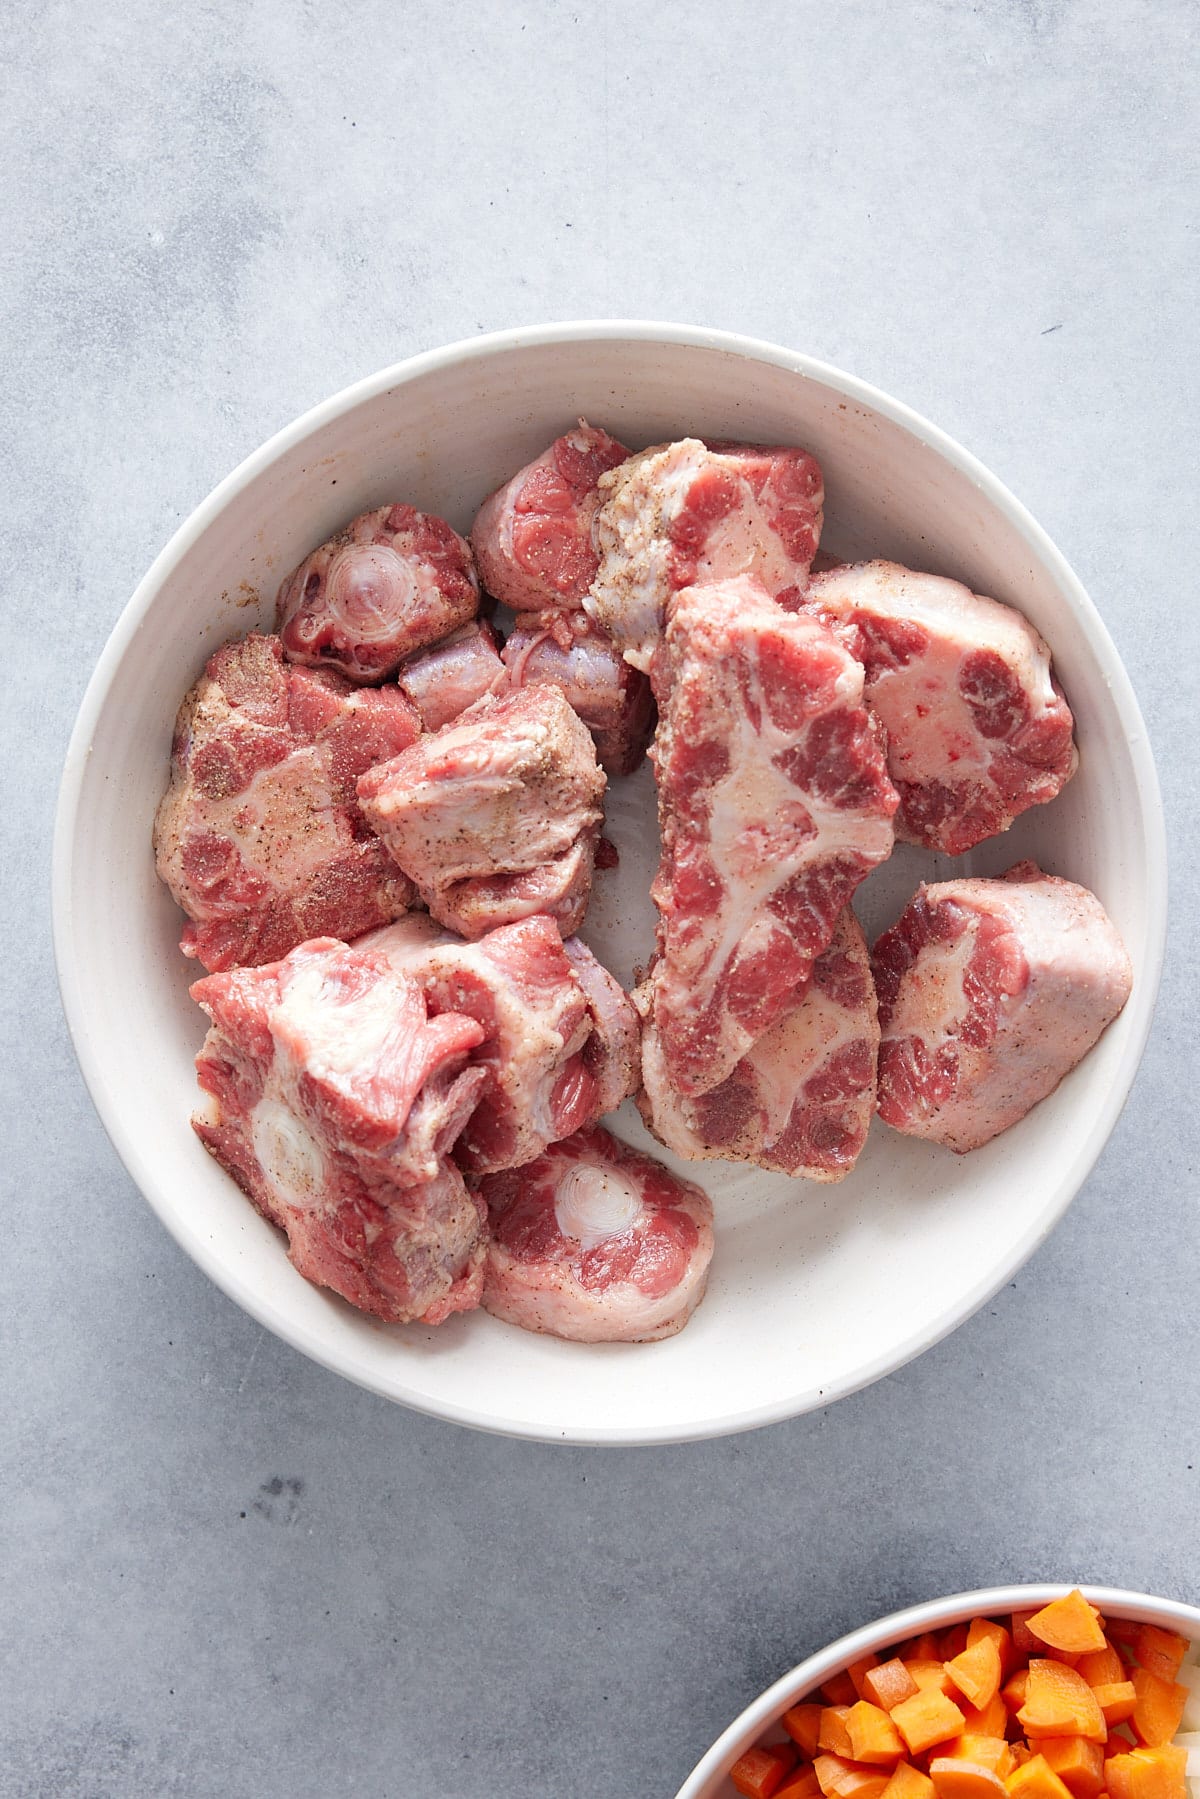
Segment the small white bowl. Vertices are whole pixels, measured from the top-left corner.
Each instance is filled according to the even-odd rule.
[[[844,1637],[797,1665],[748,1706],[713,1745],[679,1790],[676,1799],[738,1799],[734,1788],[726,1777],[739,1756],[765,1736],[788,1708],[850,1662],[926,1631],[937,1631],[977,1616],[998,1616],[1017,1610],[1037,1609],[1071,1590],[1070,1583],[1004,1586],[933,1600],[893,1614]],[[1105,1617],[1155,1624],[1200,1643],[1200,1610],[1181,1603],[1118,1589],[1086,1586],[1081,1590]]]
[[[1121,1111],[1147,1037],[1163,953],[1166,877],[1161,803],[1145,731],[1124,671],[1097,613],[1056,548],[1005,488],[965,451],[895,400],[804,355],[727,334],[649,323],[577,323],[494,334],[417,357],[339,394],[274,437],[217,488],[163,550],[121,616],[86,693],[67,757],[55,838],[54,927],[64,1007],[93,1100],[126,1167],[178,1242],[242,1308],[317,1361],[390,1398],[477,1427],[551,1440],[645,1444],[748,1429],[823,1405],[889,1372],[949,1332],[1005,1283],[1053,1227],[1091,1168]],[[150,826],[165,781],[175,708],[219,642],[271,622],[279,580],[312,547],[355,513],[400,497],[467,527],[482,496],[582,413],[635,446],[686,434],[801,443],[819,455],[827,477],[827,546],[843,555],[881,554],[945,574],[1020,607],[1047,637],[1078,722],[1082,768],[1063,795],[957,865],[994,874],[1027,854],[1094,889],[1121,930],[1136,970],[1132,1000],[1092,1054],[1020,1125],[967,1159],[877,1128],[857,1171],[839,1187],[814,1186],[714,1162],[692,1168],[716,1200],[718,1242],[708,1297],[682,1335],[654,1346],[574,1345],[524,1334],[477,1313],[435,1328],[385,1328],[305,1283],[287,1263],[284,1243],[205,1153],[188,1126],[203,1019],[186,992],[200,970],[177,952],[181,917],[153,872]],[[585,934],[624,981],[652,941],[647,885],[658,852],[648,769],[610,792],[609,827],[621,850],[621,870],[600,878]],[[946,861],[902,848],[861,892],[859,910],[874,932]],[[647,1145],[631,1106],[618,1128]]]

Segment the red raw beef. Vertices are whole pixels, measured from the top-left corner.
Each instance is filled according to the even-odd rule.
[[[446,1012],[429,1020],[420,986],[371,950],[318,938],[273,965],[210,976],[193,985],[192,994],[213,1022],[196,1064],[211,1105],[192,1121],[199,1137],[268,1219],[288,1233],[290,1258],[303,1276],[390,1322],[435,1322],[480,1303],[483,1249],[483,1212],[448,1156],[487,1082],[486,1071],[466,1064],[483,1033],[476,1020]]]
[[[253,636],[218,648],[179,711],[172,744],[171,782],[156,815],[154,836],[158,873],[190,920],[180,947],[212,971],[276,960],[307,938],[324,935],[352,938],[402,914],[415,898],[414,889],[364,823],[355,794],[357,776],[416,741],[420,726],[412,707],[397,689],[360,690],[332,671],[290,667],[284,662],[278,637]]]
[[[602,473],[625,459],[629,451],[604,431],[587,425],[581,418],[576,429],[556,439],[551,446],[484,502],[471,529],[471,543],[486,591],[518,612],[553,612],[562,607],[578,609],[595,573],[597,560],[592,544],[591,525],[599,500],[596,486]]]
[[[1001,879],[963,879],[921,887],[898,921],[876,943],[873,954],[882,1036],[879,1063],[879,1115],[894,1128],[966,1153],[1013,1125],[1050,1092],[1090,1049],[1126,1002],[1133,978],[1122,940],[1096,898],[1082,886],[1042,873],[1033,862],[1023,862]]]
[[[401,503],[364,513],[306,557],[279,589],[276,623],[289,661],[333,667],[355,682],[376,682],[395,670],[405,656],[441,639],[477,614],[480,590],[469,546],[444,520]]]
[[[712,1208],[706,1193],[597,1127],[557,1143],[530,1165],[485,1179],[481,1187],[488,1206],[491,1231],[483,1304],[494,1316],[523,1329],[585,1342],[658,1340],[681,1330],[703,1295],[713,1245]]]
[[[887,729],[889,774],[901,798],[894,825],[899,838],[956,856],[1005,829],[1027,808],[1053,799],[1077,769],[1072,714],[1052,674],[1049,648],[1022,615],[951,580],[912,572],[892,562],[871,561],[814,575],[803,604],[835,629],[866,670],[865,699]]]
[[[491,625],[483,620],[472,620],[445,638],[407,658],[397,672],[397,684],[416,709],[425,730],[434,733],[453,720],[477,700],[508,685],[508,678]]]
[[[583,607],[635,667],[647,671],[664,627],[670,598],[679,589],[754,574],[774,599],[785,605],[797,602],[806,586],[823,519],[823,483],[819,465],[809,453],[795,448],[686,439],[640,452],[600,479],[601,504],[592,527],[600,563]]]
[[[838,917],[831,945],[814,962],[811,982],[720,1084],[691,1099],[675,1092],[667,1081],[656,1031],[648,1028],[643,1041],[643,1093],[638,1102],[648,1126],[668,1148],[691,1160],[723,1158],[820,1181],[838,1181],[850,1172],[865,1143],[875,1108],[879,1027],[867,946],[857,919],[847,906]]]
[[[518,623],[501,653],[513,688],[542,684],[558,687],[592,734],[601,765],[610,776],[630,774],[640,765],[654,729],[655,711],[649,678],[624,660],[611,641],[582,612],[560,615],[557,634],[534,621]]]
[[[496,926],[539,913],[550,914],[565,937],[576,929],[586,911],[600,830],[605,779],[586,728],[557,689],[538,686],[483,698],[445,727],[359,778],[357,791],[364,816],[386,845],[397,865],[412,879],[434,918],[473,940]]]
[[[627,997],[577,939],[563,943],[549,918],[535,917],[491,931],[474,943],[465,942],[421,915],[413,915],[367,938],[365,945],[419,985],[434,1017],[444,1010],[473,1018],[484,1033],[471,1061],[488,1075],[454,1153],[472,1175],[519,1165],[536,1157],[547,1143],[591,1123],[624,1100],[637,1083],[637,1018]]]
[[[677,1093],[694,1097],[725,1081],[752,1046],[793,1004],[858,884],[892,849],[896,796],[887,776],[876,726],[862,702],[863,670],[818,620],[783,612],[754,577],[687,589],[675,597],[651,674],[661,717],[653,757],[657,767],[663,855],[652,892],[661,914],[649,1002],[668,1082]]]

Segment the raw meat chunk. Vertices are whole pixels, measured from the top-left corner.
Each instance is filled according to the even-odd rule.
[[[681,1095],[700,1095],[726,1079],[752,1046],[793,1003],[859,882],[891,852],[895,801],[874,722],[862,703],[863,670],[820,621],[782,611],[753,576],[677,594],[651,673],[661,718],[652,756],[657,766],[663,857],[651,892],[660,910],[658,957],[652,973],[652,1012],[668,1081]]]
[[[402,870],[412,879],[434,918],[471,939],[501,924],[537,913],[552,915],[564,937],[574,932],[586,911],[600,830],[605,780],[587,730],[557,689],[538,685],[515,693],[485,696],[451,724],[359,778],[358,795],[363,812]]]
[[[550,447],[484,502],[471,529],[471,543],[486,590],[519,613],[579,607],[595,572],[598,559],[592,544],[592,520],[599,502],[597,483],[602,473],[625,459],[629,451],[604,431],[587,425],[581,418],[576,429],[556,439]]]
[[[435,1323],[480,1303],[484,1215],[447,1156],[488,1078],[483,1068],[467,1067],[467,1056],[483,1036],[478,1022],[449,1012],[429,1020],[420,987],[376,952],[318,938],[273,965],[208,976],[191,989],[213,1023],[196,1063],[201,1086],[211,1097],[210,1109],[192,1120],[197,1134],[268,1219],[288,1233],[290,1257],[301,1274],[387,1321]]]
[[[364,513],[308,556],[281,586],[277,601],[277,625],[288,660],[309,665],[332,665],[354,682],[376,682],[395,670],[405,656],[440,639],[477,614],[480,592],[469,546],[444,520],[401,503]]]
[[[1028,807],[1052,800],[1077,769],[1072,714],[1052,674],[1049,649],[1030,624],[1012,608],[973,593],[962,584],[878,560],[814,575],[803,603],[833,627],[866,670],[866,700],[887,728],[889,773],[901,799],[894,825],[899,838],[956,856],[1005,829]]]
[[[567,633],[545,630],[535,621],[519,623],[502,650],[512,687],[544,684],[558,687],[592,734],[600,762],[609,775],[629,775],[640,765],[654,728],[655,709],[648,677],[625,661],[610,640],[580,612],[560,616],[569,625]]]
[[[712,1204],[701,1189],[596,1127],[554,1145],[529,1166],[487,1178],[482,1184],[491,1230],[483,1304],[492,1315],[521,1328],[585,1342],[658,1340],[683,1328],[703,1294],[713,1247]]]
[[[743,1160],[764,1168],[820,1181],[839,1181],[851,1170],[866,1141],[875,1108],[879,1027],[867,946],[857,919],[847,906],[838,917],[831,945],[816,959],[810,984],[720,1084],[691,1099],[675,1093],[666,1079],[656,1030],[648,1028],[643,1041],[643,1093],[638,1102],[648,1126],[668,1148],[687,1158]]]
[[[485,620],[472,620],[449,636],[406,659],[397,672],[397,684],[416,709],[425,730],[434,733],[453,720],[478,699],[507,686],[507,673],[501,660],[494,631]]]
[[[171,782],[156,815],[154,838],[158,873],[190,920],[180,947],[213,971],[276,960],[305,939],[324,934],[352,938],[402,914],[416,897],[412,886],[363,823],[355,793],[357,775],[415,742],[420,726],[409,702],[396,690],[361,691],[334,673],[286,666],[278,638],[256,635],[218,648],[178,712],[172,749]]]
[[[680,589],[753,573],[782,605],[794,604],[804,590],[822,525],[823,481],[816,459],[801,449],[685,439],[641,452],[600,479],[601,504],[592,527],[600,557],[599,567],[583,607],[635,667],[647,671],[662,631],[670,596]]]
[[[476,1019],[483,1034],[471,1060],[488,1075],[454,1153],[463,1167],[473,1174],[519,1165],[536,1157],[546,1144],[592,1122],[627,1096],[637,1082],[637,1023],[630,1001],[577,939],[563,943],[549,918],[536,917],[497,929],[468,944],[420,914],[373,934],[364,944],[419,984],[434,1017],[444,1010]]]
[[[879,1065],[879,1116],[897,1129],[966,1153],[1010,1127],[1050,1092],[1089,1050],[1126,1002],[1133,981],[1130,963],[1117,931],[1092,893],[1023,861],[1001,879],[963,879],[921,887],[897,923],[877,940],[873,954],[882,1032]]]

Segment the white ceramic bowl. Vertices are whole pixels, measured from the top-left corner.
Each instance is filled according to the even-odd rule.
[[[992,1295],[1050,1231],[1092,1166],[1122,1107],[1148,1034],[1165,934],[1165,850],[1156,777],[1136,701],[1102,622],[1060,554],[1004,486],[937,429],[865,384],[794,352],[720,333],[662,325],[581,323],[496,334],[419,356],[339,394],[274,437],[215,490],[163,550],[120,618],[86,694],[67,758],[57,822],[53,907],[64,1006],[93,1100],[128,1170],[180,1244],[240,1306],[308,1355],[385,1396],[464,1423],[543,1439],[635,1443],[704,1437],[758,1425],[828,1403],[890,1371],[943,1336]],[[305,1283],[288,1264],[283,1243],[203,1150],[188,1126],[203,1019],[186,992],[199,970],[176,950],[181,918],[155,876],[149,840],[178,702],[220,641],[270,622],[278,581],[309,549],[356,512],[401,497],[467,528],[481,497],[582,413],[636,446],[685,434],[803,443],[821,458],[828,484],[826,545],[844,555],[878,553],[947,574],[1022,608],[1047,637],[1078,722],[1082,768],[1059,802],[1025,815],[1006,837],[959,861],[968,872],[999,872],[1025,854],[1095,890],[1121,930],[1136,969],[1132,1000],[1091,1056],[1023,1123],[969,1159],[877,1129],[858,1169],[840,1186],[812,1186],[712,1162],[697,1170],[718,1205],[718,1243],[708,1298],[681,1336],[653,1346],[577,1346],[521,1333],[478,1313],[435,1328],[385,1328]],[[648,769],[610,795],[610,829],[623,852],[620,873],[601,877],[585,933],[623,980],[652,940],[647,885],[657,852]],[[866,927],[877,930],[945,860],[901,849],[860,894]],[[620,1129],[648,1143],[630,1106]]]
[[[726,1775],[740,1755],[766,1735],[775,1740],[782,1734],[773,1728],[783,1713],[830,1676],[864,1655],[881,1652],[888,1646],[927,1631],[936,1631],[977,1616],[1000,1616],[1011,1611],[1038,1608],[1070,1591],[1070,1583],[1007,1586],[964,1593],[923,1603],[859,1629],[803,1661],[764,1692],[723,1733],[680,1788],[676,1799],[738,1799]],[[1200,1643],[1200,1610],[1181,1603],[1118,1589],[1086,1586],[1082,1590],[1105,1616],[1155,1624]]]

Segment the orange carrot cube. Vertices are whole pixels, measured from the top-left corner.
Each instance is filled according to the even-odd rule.
[[[817,1753],[822,1708],[819,1704],[802,1702],[789,1708],[780,1720],[783,1727],[805,1756],[811,1759]]]
[[[964,1622],[947,1628],[937,1635],[937,1655],[940,1660],[949,1661],[962,1652],[967,1646],[968,1624]]]
[[[1103,1745],[1075,1736],[1039,1739],[1038,1749],[1051,1768],[1069,1789],[1075,1799],[1096,1799],[1105,1787]]]
[[[965,1649],[945,1664],[946,1673],[953,1685],[975,1708],[983,1708],[999,1692],[1001,1681],[1001,1664],[999,1648],[993,1639],[985,1637]]]
[[[1003,1737],[968,1732],[938,1748],[939,1756],[968,1761],[988,1769],[1005,1779],[1016,1765],[1009,1745]]]
[[[830,1706],[822,1709],[818,1737],[818,1748],[823,1751],[852,1760],[850,1737],[846,1725],[850,1706]]]
[[[946,1692],[952,1685],[946,1673],[946,1664],[940,1660],[925,1658],[913,1658],[904,1663],[906,1670],[920,1690],[932,1689],[937,1691]]]
[[[1106,1641],[1104,1648],[1082,1655],[1077,1664],[1077,1670],[1089,1685],[1093,1687],[1120,1682],[1126,1678],[1124,1665],[1116,1649]]]
[[[1008,1709],[1001,1694],[997,1692],[985,1707],[976,1707],[960,1700],[956,1701],[964,1713],[966,1732],[983,1737],[1003,1737],[1006,1733],[1008,1718]]]
[[[1185,1686],[1164,1679],[1143,1667],[1133,1669],[1131,1676],[1136,1698],[1131,1720],[1133,1731],[1141,1744],[1151,1747],[1167,1744],[1179,1729],[1188,1692]]]
[[[937,1634],[930,1632],[926,1632],[913,1640],[908,1653],[903,1659],[924,1660],[940,1660],[945,1659],[939,1654]]]
[[[776,1745],[769,1747],[755,1746],[739,1757],[730,1770],[729,1778],[736,1791],[747,1799],[775,1799],[786,1775],[791,1770],[793,1753],[789,1747],[786,1756],[783,1746]]]
[[[820,1754],[812,1764],[822,1793],[828,1799],[879,1799],[888,1782],[889,1775],[877,1768],[861,1766],[846,1758],[833,1754]]]
[[[929,1773],[938,1799],[1001,1799],[1006,1793],[1005,1782],[991,1769],[959,1757],[934,1757],[930,1763]]]
[[[890,1717],[913,1755],[962,1734],[964,1723],[963,1714],[957,1705],[937,1688],[929,1687],[894,1708]]]
[[[1028,1620],[1036,1614],[1036,1609],[1011,1613],[1011,1632],[1014,1648],[1019,1654],[1027,1656],[1039,1654],[1043,1646],[1040,1640],[1027,1628]]]
[[[934,1799],[933,1783],[927,1775],[907,1761],[899,1761],[884,1791],[884,1799]]]
[[[1106,1640],[1099,1621],[1099,1614],[1078,1589],[1073,1589],[1068,1595],[1052,1602],[1026,1619],[1026,1628],[1040,1643],[1071,1657],[1104,1649]]]
[[[1025,1702],[1027,1693],[1028,1677],[1028,1668],[1021,1668],[1014,1673],[1002,1688],[1002,1697],[1009,1712],[1018,1712]]]
[[[869,1697],[864,1691],[864,1680],[867,1673],[878,1665],[878,1657],[872,1654],[849,1664],[846,1671],[851,1681],[858,1699]]]
[[[1035,1753],[1009,1776],[1005,1784],[1009,1799],[1070,1799],[1069,1790],[1040,1753]]]
[[[848,1706],[854,1703],[858,1696],[848,1672],[843,1671],[829,1677],[820,1687],[819,1692],[826,1705],[833,1706]]]
[[[1111,1799],[1186,1799],[1187,1787],[1185,1775],[1187,1752],[1166,1743],[1152,1748],[1138,1747],[1125,1754],[1119,1754],[1110,1758],[1106,1765],[1107,1784]]]
[[[851,1759],[864,1764],[892,1766],[903,1754],[905,1746],[896,1727],[887,1712],[866,1700],[861,1700],[849,1709],[845,1722],[851,1747]]]
[[[821,1790],[814,1768],[808,1764],[803,1764],[786,1777],[784,1785],[777,1790],[776,1799],[819,1799]]]
[[[1149,1624],[1141,1624],[1131,1645],[1141,1666],[1166,1681],[1174,1683],[1189,1645],[1188,1639],[1177,1633]]]
[[[983,1637],[989,1637],[995,1642],[1000,1655],[1003,1674],[1006,1679],[1014,1666],[1015,1658],[1011,1633],[1002,1625],[987,1618],[975,1618],[968,1627],[967,1648],[971,1647]]]
[[[1107,1724],[1110,1728],[1132,1718],[1136,1704],[1136,1689],[1131,1681],[1120,1680],[1109,1684],[1094,1686],[1093,1691]]]
[[[1107,1726],[1093,1691],[1076,1671],[1050,1659],[1035,1658],[1029,1663],[1025,1702],[1018,1711],[1017,1718],[1027,1737],[1032,1740],[1048,1736],[1078,1735],[1102,1743],[1107,1735]]]
[[[890,1712],[902,1700],[913,1696],[920,1690],[903,1662],[897,1658],[893,1658],[868,1671],[864,1677],[864,1696],[886,1712]]]

